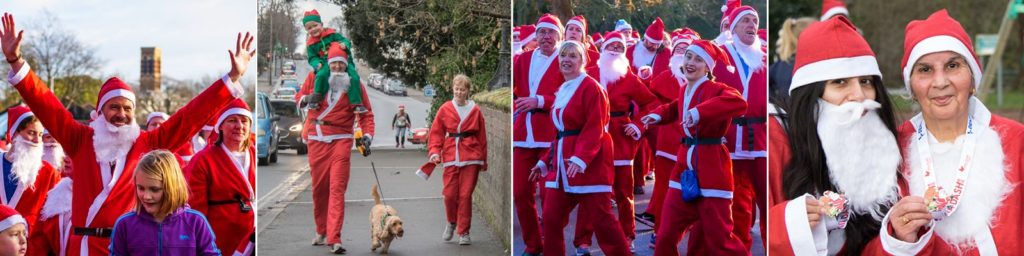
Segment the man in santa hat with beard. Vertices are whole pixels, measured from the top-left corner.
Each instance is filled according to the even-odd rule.
[[[70,158],[66,157],[63,147],[49,134],[48,130],[44,129],[42,138],[44,150],[43,151],[43,160],[50,164],[55,169],[60,173],[62,177],[68,177],[71,170],[71,165]]]
[[[252,114],[247,104],[241,99],[237,99],[221,111],[216,123],[218,139],[208,147],[196,154],[194,159],[184,168],[190,188],[189,206],[202,213],[209,219],[218,220],[210,223],[217,240],[216,245],[222,251],[232,251],[242,242],[246,241],[254,225],[255,194],[253,190],[255,181],[255,147],[251,139]]]
[[[529,174],[542,155],[547,153],[551,143],[555,138],[555,128],[549,113],[557,91],[565,80],[556,63],[559,55],[554,51],[562,41],[562,26],[560,21],[555,15],[543,14],[537,22],[536,40],[538,48],[523,53],[513,66],[513,92],[515,96],[513,119],[513,201],[526,246],[524,255],[539,255],[543,249],[534,193],[536,190],[535,183],[530,181]]]
[[[626,55],[632,67],[636,72],[638,77],[646,83],[655,75],[668,69],[668,64],[671,57],[671,50],[665,48],[663,44],[665,39],[664,31],[665,27],[660,17],[654,20],[650,26],[645,30],[642,43],[631,46],[626,50]]]
[[[0,154],[0,162],[2,162],[2,175],[0,185],[0,202],[15,209],[24,216],[28,223],[34,224],[42,207],[46,193],[60,180],[60,174],[49,164],[42,160],[43,148],[42,138],[43,126],[34,114],[26,106],[16,106],[8,109],[7,134],[12,144],[7,152]]]
[[[588,69],[597,65],[597,59],[600,58],[600,52],[595,44],[587,41],[587,28],[588,24],[586,20],[581,14],[570,19],[565,26],[565,34],[564,39],[567,41],[573,41],[581,43],[587,50],[588,59],[593,61],[588,62]]]
[[[643,115],[649,110],[659,106],[659,102],[643,83],[632,71],[629,66],[629,62],[625,55],[625,37],[620,33],[614,32],[609,34],[602,45],[601,58],[596,61],[598,65],[587,69],[588,75],[598,80],[600,85],[605,89],[609,102],[610,119],[607,132],[611,135],[614,147],[614,178],[613,189],[618,211],[619,221],[626,238],[634,241],[636,229],[634,219],[633,185],[634,165],[633,159],[645,128],[633,114],[633,103],[641,107],[637,112]],[[581,249],[588,246],[593,233],[587,219],[582,218],[577,221],[576,232],[576,246]]]
[[[677,161],[676,155],[683,133],[680,126],[668,125],[663,125],[650,128],[656,130],[655,134],[659,139],[654,141],[656,148],[654,160],[655,183],[651,198],[645,211],[635,215],[639,220],[653,224],[654,230],[658,230],[658,222],[656,217],[661,211],[662,200],[668,188],[670,174]],[[669,69],[656,76],[651,83],[651,91],[657,98],[660,104],[667,104],[679,98],[681,88],[685,87],[687,82],[682,69],[686,48],[695,40],[700,40],[700,35],[688,27],[674,33],[672,37],[672,47],[673,55],[670,60]],[[656,240],[655,234],[652,233],[651,246]]]
[[[154,149],[175,149],[187,143],[191,136],[200,130],[204,122],[216,114],[208,109],[218,109],[244,94],[244,88],[237,82],[248,68],[248,62],[255,53],[251,47],[254,36],[238,34],[235,51],[229,50],[231,69],[229,73],[214,83],[191,101],[155,131],[141,131],[133,117],[135,108],[135,95],[129,86],[117,78],[112,78],[104,83],[99,92],[93,121],[86,125],[78,123],[28,65],[19,52],[23,31],[16,31],[13,15],[5,14],[3,18],[3,29],[0,35],[0,43],[7,61],[11,66],[9,81],[17,90],[27,105],[39,111],[38,117],[44,126],[62,128],[50,131],[55,139],[63,145],[76,166],[72,176],[77,184],[73,187],[76,200],[72,204],[73,234],[83,235],[68,242],[69,251],[84,255],[108,255],[109,238],[112,227],[117,217],[131,209],[135,195],[132,178],[135,166],[141,155]]]
[[[752,7],[743,5],[732,9],[728,16],[729,32],[732,36],[732,40],[721,46],[726,52],[735,67],[731,69],[722,65],[716,67],[713,73],[717,80],[739,90],[747,101],[748,107],[745,116],[734,119],[726,138],[733,160],[735,191],[733,210],[733,217],[735,221],[735,232],[749,249],[752,244],[752,237],[749,232],[753,224],[753,212],[755,201],[760,208],[762,223],[767,210],[766,201],[767,137],[766,109],[767,103],[767,74],[766,55],[761,48],[761,41],[757,38],[758,22],[758,12]]]
[[[716,45],[722,46],[732,41],[733,40],[732,33],[730,29],[731,21],[730,15],[734,10],[738,8],[742,5],[741,0],[725,0],[725,2],[721,8],[722,14],[720,23],[719,32],[718,36],[712,40]]]
[[[333,43],[328,50],[328,67],[331,72],[328,80],[329,88],[324,101],[315,108],[308,109],[304,130],[309,149],[308,157],[313,181],[313,213],[316,236],[313,241],[313,245],[328,245],[331,253],[342,254],[346,252],[341,243],[341,235],[345,212],[345,194],[349,182],[352,150],[354,143],[369,145],[375,131],[374,114],[365,89],[359,90],[362,94],[362,103],[367,111],[363,113],[354,113],[346,95],[350,80],[346,68],[350,67],[347,54],[339,43]],[[353,131],[356,121],[364,134],[361,141],[354,141]],[[303,97],[300,101],[300,107],[306,108],[308,97]]]

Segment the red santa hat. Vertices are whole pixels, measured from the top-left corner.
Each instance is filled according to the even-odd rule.
[[[727,65],[728,70],[732,71],[736,69],[731,63],[730,58],[723,50],[712,42],[711,41],[698,39],[692,42],[687,48],[687,50],[692,52],[705,61],[708,66],[708,71],[714,70],[717,65]]]
[[[599,45],[603,44],[604,39],[601,33],[593,33],[591,36],[592,39],[594,43]]]
[[[730,22],[729,14],[734,10],[742,5],[740,0],[725,0],[725,2],[721,8],[722,13],[722,17],[720,23],[720,28],[724,26]]]
[[[520,42],[525,43],[534,40],[535,36],[536,26],[532,25],[525,25],[521,27],[519,36],[518,38]]]
[[[906,88],[910,89],[910,77],[913,65],[920,58],[925,55],[936,52],[951,51],[964,57],[973,74],[974,87],[980,86],[983,74],[980,62],[975,53],[971,39],[959,22],[950,17],[947,10],[943,9],[932,14],[925,20],[914,20],[908,24],[905,31],[904,54],[902,60],[902,73]]]
[[[729,14],[728,19],[729,19],[728,23],[729,27],[728,31],[732,31],[734,29],[740,18],[747,15],[753,15],[757,20],[758,16],[757,10],[750,6],[745,5],[736,8],[732,10]]]
[[[665,37],[665,32],[664,34],[665,26],[659,16],[657,17],[650,26],[648,26],[644,34],[645,41],[656,44],[661,44]]]
[[[430,176],[435,168],[437,164],[429,161],[423,165],[416,171],[416,175],[420,177],[425,180],[429,179]]]
[[[835,15],[840,15],[849,16],[848,10],[845,5],[844,0],[823,0],[820,21],[824,21]]]
[[[672,39],[672,43],[671,48],[674,49],[677,45],[681,43],[692,44],[693,41],[700,39],[699,34],[695,31],[687,27],[688,28],[679,29],[673,32]]]
[[[810,25],[801,33],[797,47],[796,56],[792,80],[789,91],[791,92],[799,87],[821,81],[869,75],[882,77],[875,55],[866,41],[857,31],[853,24],[844,16],[837,16],[823,22],[818,22]]]
[[[167,114],[163,112],[152,112],[148,114],[146,119],[146,123],[147,127],[148,125],[152,120],[153,119],[158,117],[162,118],[166,121],[170,116]]]
[[[346,52],[342,48],[340,43],[334,41],[330,46],[328,50],[328,63],[337,62],[344,62],[346,66],[348,57]]]
[[[240,98],[238,98],[229,103],[226,107],[224,107],[216,122],[215,127],[218,132],[220,127],[227,118],[233,115],[241,115],[246,117],[252,120],[252,114],[250,109],[246,102]]]
[[[607,46],[614,42],[618,42],[623,44],[624,46],[626,45],[626,41],[625,36],[623,33],[614,31],[605,35],[604,40],[601,45],[600,51],[604,51]]]
[[[767,30],[762,28],[763,29],[759,29],[757,32],[759,39],[763,41],[763,42],[767,42],[768,39]]]
[[[586,19],[581,15],[579,15],[572,18],[567,22],[565,26],[567,30],[569,25],[575,25],[580,27],[583,32],[582,34],[585,35],[587,34],[587,24]]]
[[[26,231],[28,228],[28,224],[24,217],[21,215],[14,209],[9,206],[5,205],[0,205],[0,231],[6,230],[17,224],[22,224],[26,226]]]
[[[7,115],[8,119],[7,122],[8,126],[7,139],[9,142],[13,142],[13,137],[19,124],[30,117],[34,116],[29,107],[20,105],[9,108]]]
[[[98,117],[105,103],[114,98],[119,97],[124,97],[133,102],[137,101],[135,95],[130,86],[125,83],[117,77],[112,77],[103,84],[99,92],[99,97],[97,102],[95,111],[92,114],[94,119]]]
[[[564,33],[562,24],[557,16],[550,14],[543,14],[538,20],[535,26],[537,30],[542,28],[546,28],[556,30],[560,34]]]

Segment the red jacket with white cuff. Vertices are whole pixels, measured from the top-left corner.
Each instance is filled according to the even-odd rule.
[[[431,126],[429,135],[428,156],[438,155],[441,159],[443,167],[455,166],[460,167],[471,165],[483,165],[482,170],[486,170],[487,152],[487,137],[485,121],[479,108],[473,101],[467,99],[465,107],[456,107],[453,101],[446,102],[439,108]],[[417,174],[425,179],[429,177],[430,173],[418,170]]]
[[[524,148],[547,148],[555,138],[554,128],[551,123],[549,112],[555,97],[554,95],[564,81],[564,77],[559,70],[557,53],[553,52],[550,58],[544,57],[539,49],[524,52],[514,63],[513,74],[513,93],[516,98],[532,97],[537,99],[539,108],[523,113],[514,113],[513,136],[513,146]]]
[[[608,100],[606,94],[597,81],[584,74],[574,79],[566,82],[559,91],[559,97],[555,101],[551,112],[554,126],[564,133],[573,133],[556,140],[548,151],[543,154],[537,165],[546,174],[544,187],[560,189],[568,193],[594,193],[611,192],[614,174],[613,157],[613,145],[611,137],[605,128],[609,120]],[[581,166],[584,172],[571,178],[567,176],[568,161]]]

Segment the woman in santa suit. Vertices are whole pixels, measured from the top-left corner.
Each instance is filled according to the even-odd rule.
[[[968,32],[943,9],[922,20],[911,21],[906,27],[902,73],[912,97],[920,106],[921,112],[899,127],[899,138],[905,157],[903,172],[908,181],[909,189],[901,191],[905,194],[891,209],[885,217],[880,233],[881,243],[887,253],[905,255],[973,255],[1018,254],[1024,250],[1020,242],[1024,235],[1024,212],[1022,208],[1024,189],[1020,184],[1024,169],[1024,125],[994,114],[975,95],[976,89],[981,83],[983,73]]]
[[[471,82],[468,76],[461,74],[455,76],[452,86],[453,100],[445,103],[438,110],[430,129],[430,137],[441,139],[430,140],[428,147],[429,162],[436,164],[440,164],[444,167],[443,188],[444,201],[448,225],[443,233],[443,240],[447,241],[453,238],[453,232],[459,235],[459,244],[464,245],[470,244],[469,232],[472,216],[472,196],[480,171],[486,171],[487,149],[487,139],[486,126],[481,111],[474,101],[468,99],[470,94]],[[427,180],[430,174],[419,170],[416,174]]]
[[[584,45],[587,50],[587,57],[591,60],[596,60],[600,57],[600,53],[596,45],[587,36],[587,21],[581,14],[570,19],[565,26],[565,40],[569,40],[578,42]],[[589,61],[587,68],[593,67],[597,65],[597,61]]]
[[[745,255],[750,254],[736,235],[732,234],[733,226],[730,210],[733,192],[732,164],[727,147],[722,142],[733,117],[741,116],[746,110],[746,103],[738,91],[727,85],[715,81],[710,74],[716,65],[731,65],[723,50],[706,40],[697,40],[687,47],[683,69],[687,82],[678,99],[656,109],[640,120],[645,124],[681,125],[685,136],[676,155],[680,161],[669,176],[669,190],[665,196],[661,212],[658,217],[659,225],[655,250],[655,255],[678,255],[677,246],[683,237],[683,232],[698,221],[703,233],[704,243],[712,255]],[[699,197],[685,202],[681,193],[684,187],[699,188]],[[680,176],[685,171],[694,170],[699,181],[682,184]]]
[[[236,99],[223,109],[214,127],[218,134],[216,141],[195,155],[184,171],[187,174],[191,190],[189,204],[192,208],[204,214],[208,219],[217,220],[210,223],[216,238],[216,244],[221,251],[233,252],[239,244],[248,240],[248,234],[254,227],[255,194],[253,190],[255,182],[255,148],[252,143],[250,130],[252,111],[242,99]]]
[[[602,250],[609,255],[629,255],[628,243],[608,203],[612,196],[613,168],[613,145],[611,136],[605,129],[609,122],[608,98],[600,83],[583,72],[587,62],[585,49],[580,43],[565,40],[558,49],[558,67],[565,80],[557,92],[550,112],[557,135],[551,147],[530,171],[531,179],[536,180],[543,176],[546,190],[542,217],[548,225],[543,225],[544,248],[543,255],[565,255],[563,230],[568,221],[569,213],[579,204],[578,214],[583,214],[592,224]]]
[[[781,177],[771,187],[774,203],[769,212],[770,228],[768,249],[772,255],[845,254],[850,255],[876,255],[880,249],[877,238],[881,219],[898,197],[900,153],[896,138],[893,109],[881,79],[881,74],[873,52],[868,44],[845,17],[837,17],[811,25],[800,35],[788,103],[782,106],[788,117],[783,124],[771,118],[773,136],[770,172],[772,177]]]
[[[656,217],[660,212],[664,196],[668,188],[668,178],[677,161],[676,155],[683,133],[680,126],[672,125],[654,126],[657,136],[654,166],[655,174],[655,185],[647,208],[643,213],[636,215],[642,219],[654,223],[654,231],[659,227]],[[686,78],[682,70],[686,49],[694,40],[700,39],[699,33],[687,28],[673,34],[672,44],[673,54],[670,60],[669,69],[660,73],[651,83],[651,91],[658,99],[661,104],[667,104],[678,99],[682,88],[686,85]],[[651,239],[652,246],[656,239]]]

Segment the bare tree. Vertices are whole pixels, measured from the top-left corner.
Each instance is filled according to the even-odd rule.
[[[24,49],[27,60],[53,90],[57,79],[61,78],[79,76],[91,76],[98,72],[103,61],[95,53],[97,49],[82,42],[72,33],[64,29],[57,16],[47,10],[43,10],[38,19],[26,25],[27,36]],[[65,95],[82,95],[85,88],[79,84],[77,79],[67,79],[66,90],[61,91]]]

